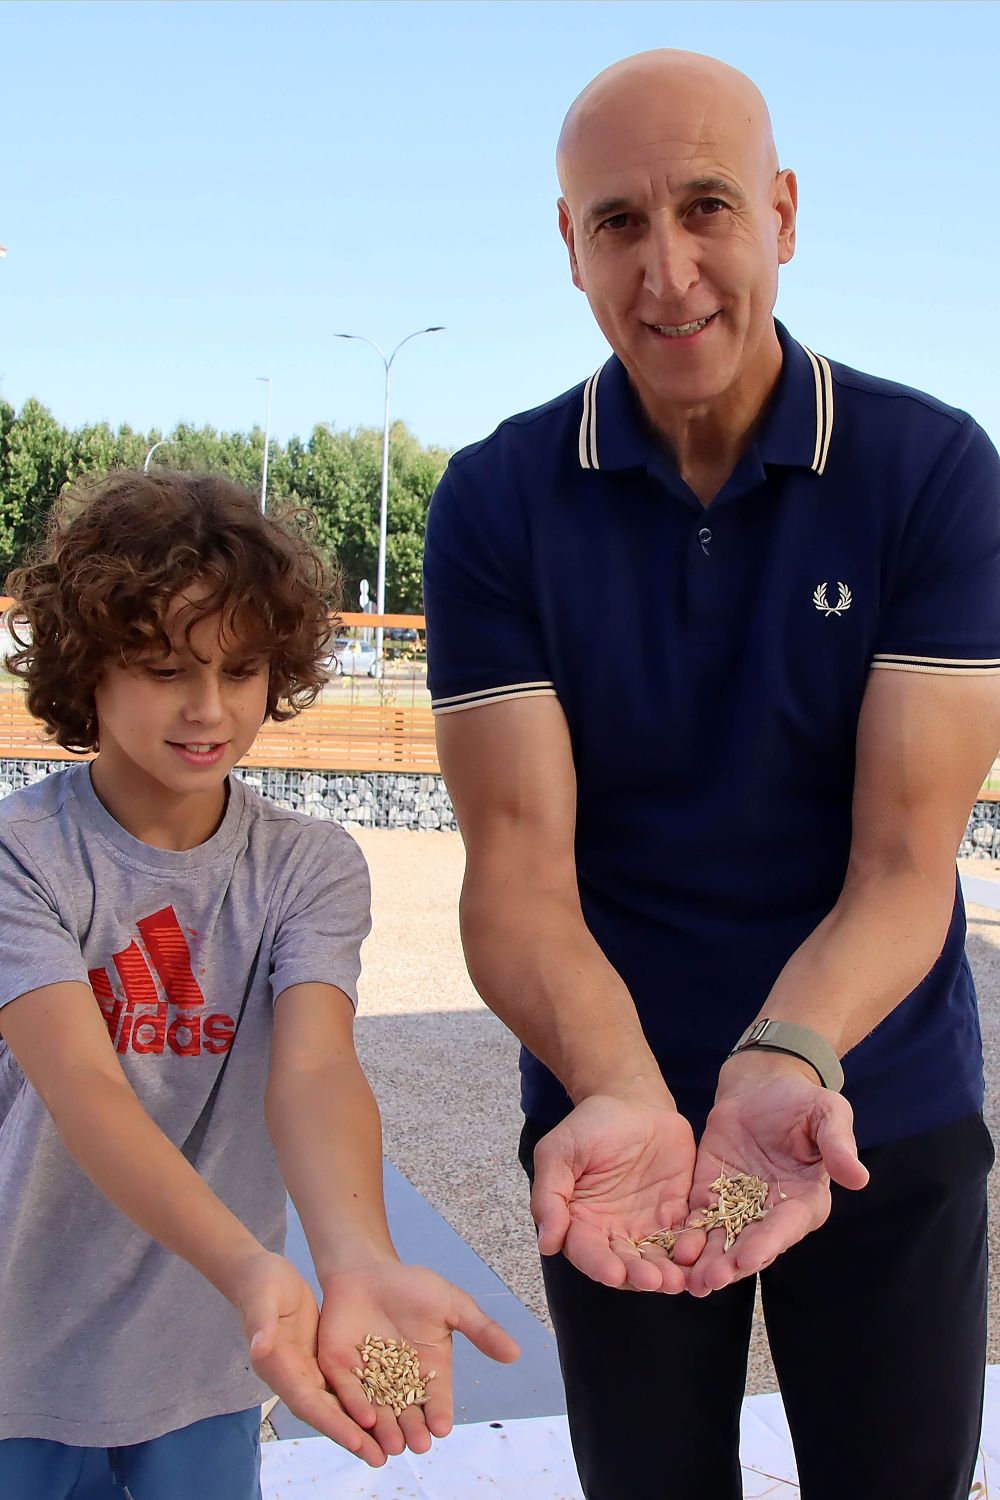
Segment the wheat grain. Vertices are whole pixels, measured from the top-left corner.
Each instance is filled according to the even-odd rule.
[[[422,1375],[418,1352],[404,1340],[382,1339],[369,1334],[363,1344],[357,1346],[363,1364],[351,1371],[360,1382],[366,1398],[375,1405],[390,1407],[398,1418],[409,1406],[423,1406],[429,1398],[427,1387],[436,1376],[436,1370]]]
[[[739,1173],[727,1174],[724,1167],[710,1189],[718,1195],[718,1202],[707,1207],[703,1215],[690,1221],[687,1227],[711,1230],[722,1227],[726,1232],[725,1250],[729,1250],[740,1233],[751,1223],[762,1219],[769,1210],[767,1203],[769,1188],[766,1180],[757,1175]],[[662,1248],[671,1257],[680,1231],[665,1227],[639,1239],[629,1241],[641,1252],[646,1247]]]
[[[691,1221],[689,1227],[703,1228],[709,1231],[720,1227],[726,1230],[725,1250],[729,1250],[738,1236],[750,1223],[763,1219],[768,1210],[767,1201],[769,1190],[767,1182],[758,1175],[738,1173],[726,1174],[724,1169],[712,1184],[710,1190],[718,1194],[718,1203],[707,1208],[701,1218]]]

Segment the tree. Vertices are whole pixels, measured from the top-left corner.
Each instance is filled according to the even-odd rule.
[[[316,545],[342,570],[347,588],[347,608],[357,607],[359,580],[368,578],[374,595],[377,569],[382,441],[381,430],[365,428],[341,432],[319,424],[306,442],[293,436],[285,447],[271,440],[267,496],[272,504],[288,500],[314,512]],[[85,474],[125,467],[141,469],[148,449],[163,436],[159,431],[144,434],[99,423],[66,432],[39,402],[29,399],[18,413],[0,401],[0,566],[5,571],[20,562],[33,542],[41,536],[50,506],[63,487]],[[386,581],[386,604],[389,611],[418,611],[422,608],[421,561],[428,504],[449,456],[444,450],[423,447],[399,421],[391,429]],[[258,426],[246,434],[181,423],[168,436],[155,461],[168,467],[223,473],[258,494],[263,462],[263,433]]]
[[[71,455],[70,436],[57,424],[49,411],[34,399],[29,399],[15,417],[2,423],[3,446],[0,455],[0,567],[5,571],[19,564],[33,543],[41,537],[53,501],[67,482]]]

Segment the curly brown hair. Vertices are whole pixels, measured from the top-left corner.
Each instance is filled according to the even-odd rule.
[[[6,589],[16,602],[6,618],[17,647],[6,659],[7,668],[25,681],[28,707],[63,747],[82,754],[99,748],[94,691],[109,658],[126,665],[168,655],[173,647],[163,624],[170,601],[196,581],[208,591],[183,611],[186,640],[199,619],[219,613],[223,634],[238,639],[249,655],[266,657],[270,667],[266,716],[282,722],[312,704],[328,677],[322,666],[340,603],[340,581],[308,540],[309,512],[290,509],[262,514],[257,498],[225,477],[159,470],[154,473],[123,471],[82,481],[54,506],[45,538],[25,565],[8,574]]]

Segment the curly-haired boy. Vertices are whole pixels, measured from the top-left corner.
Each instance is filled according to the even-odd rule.
[[[457,1327],[495,1359],[513,1359],[517,1346],[462,1293],[428,1271],[399,1264],[384,1220],[379,1112],[355,1055],[352,1028],[361,943],[370,928],[368,875],[361,851],[341,827],[273,806],[230,775],[266,718],[285,719],[309,704],[323,685],[332,583],[300,527],[260,513],[254,498],[223,478],[119,472],[63,504],[37,557],[8,579],[17,649],[8,664],[26,683],[28,705],[63,747],[96,754],[0,802],[0,1033],[0,1493],[8,1500],[189,1500],[255,1500],[259,1493],[259,1413],[269,1386],[304,1419],[375,1466],[407,1445],[419,1453],[451,1427],[450,1336]],[[437,1370],[427,1403],[396,1415],[370,1404],[352,1370],[366,1334],[409,1340]],[[301,1216],[324,1294],[321,1314],[306,1284],[283,1255],[286,1183]]]

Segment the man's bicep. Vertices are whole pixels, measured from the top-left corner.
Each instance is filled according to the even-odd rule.
[[[854,805],[853,859],[926,859],[933,865],[953,861],[972,806],[1000,748],[1000,676],[959,676],[955,674],[882,670],[871,673],[859,720]]]
[[[470,867],[513,844],[522,860],[572,865],[576,814],[576,779],[568,727],[561,706],[554,697],[491,704],[437,718],[437,739],[440,762],[466,845]]]
[[[23,994],[0,1009],[0,1033],[25,1076],[47,1104],[74,1076],[86,1072],[98,1072],[118,1080],[124,1076],[96,998],[91,987],[76,981],[65,981],[42,986]]]

